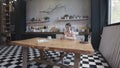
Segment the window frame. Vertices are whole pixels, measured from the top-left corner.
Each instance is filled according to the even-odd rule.
[[[111,7],[112,1],[113,0],[108,0],[108,21],[107,26],[115,25],[119,25],[120,23],[120,22],[111,23],[112,21],[111,17],[111,13],[112,9],[111,11],[112,5]]]

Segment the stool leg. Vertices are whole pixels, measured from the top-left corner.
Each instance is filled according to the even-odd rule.
[[[28,48],[27,47],[23,47],[22,51],[23,59],[23,64],[22,68],[27,68],[27,50]]]

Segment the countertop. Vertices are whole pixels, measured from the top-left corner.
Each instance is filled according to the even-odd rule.
[[[23,34],[64,34],[64,32],[26,32]],[[89,32],[79,32],[79,35],[83,35],[90,34]]]

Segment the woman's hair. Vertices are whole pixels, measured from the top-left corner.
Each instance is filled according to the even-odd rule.
[[[72,29],[72,27],[70,23],[66,23],[65,27],[66,26],[69,26],[71,31]]]
[[[66,26],[70,26],[71,28],[71,24],[70,23],[66,23],[65,27]]]

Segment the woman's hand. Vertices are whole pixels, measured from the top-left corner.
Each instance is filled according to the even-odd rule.
[[[59,39],[61,40],[65,39],[64,35]]]

